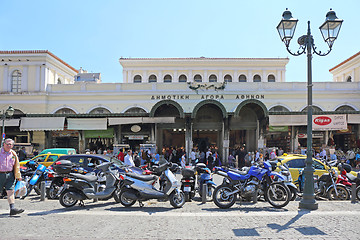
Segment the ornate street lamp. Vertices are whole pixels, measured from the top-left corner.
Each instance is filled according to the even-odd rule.
[[[10,119],[14,114],[15,110],[10,105],[6,111],[3,110],[2,113],[2,137],[1,148],[3,145],[3,143],[5,139],[5,119],[9,117]]]
[[[297,21],[299,20],[293,18],[291,13],[287,8],[281,17],[283,17],[277,27],[281,39],[285,44],[287,51],[294,56],[299,56],[305,53],[307,54],[307,101],[307,151],[306,166],[304,170],[305,180],[303,197],[299,204],[299,208],[315,210],[319,207],[315,200],[314,191],[314,186],[313,171],[314,173],[312,154],[312,76],[312,52],[320,56],[326,56],[331,52],[334,41],[337,39],[343,20],[337,18],[335,13],[332,9],[327,13],[325,22],[319,27],[325,42],[330,46],[326,54],[316,50],[313,37],[311,34],[310,25],[310,21],[308,21],[308,25],[307,34],[298,38],[299,49],[296,53],[292,53],[289,48],[290,41],[293,37],[296,27]]]

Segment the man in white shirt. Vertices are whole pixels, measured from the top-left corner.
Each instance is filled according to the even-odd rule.
[[[132,150],[128,150],[127,153],[127,154],[124,158],[124,164],[131,166],[135,166],[132,156]]]
[[[191,164],[194,164],[196,159],[196,154],[194,149],[193,148],[190,154]]]

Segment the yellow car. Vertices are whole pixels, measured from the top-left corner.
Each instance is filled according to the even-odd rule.
[[[47,167],[51,165],[54,162],[61,156],[65,154],[56,154],[48,153],[46,154],[41,154],[36,156],[29,160],[25,160],[20,162],[20,166],[22,166],[24,165],[31,160],[44,165]]]
[[[278,162],[277,165],[286,164],[289,168],[293,181],[293,182],[297,180],[299,176],[299,172],[305,168],[306,164],[305,162],[307,157],[306,155],[296,154],[285,154],[276,158],[282,162]],[[319,177],[325,173],[328,173],[327,169],[330,168],[325,164],[317,159],[313,158],[313,165],[315,170],[314,175],[318,175]],[[353,171],[349,172],[355,176],[357,176],[357,173]],[[339,175],[340,173],[337,167],[332,167],[337,171]]]

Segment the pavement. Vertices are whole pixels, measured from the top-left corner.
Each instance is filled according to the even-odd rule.
[[[211,239],[324,239],[328,240],[337,239],[360,239],[360,203],[352,203],[348,201],[317,201],[319,209],[312,211],[299,209],[299,199],[290,203],[282,209],[275,209],[269,203],[260,201],[256,203],[238,202],[230,209],[219,209],[212,201],[202,204],[200,198],[185,204],[181,209],[174,209],[169,202],[160,202],[153,200],[144,202],[145,206],[141,208],[137,203],[130,208],[126,208],[112,200],[95,202],[89,200],[85,202],[85,207],[77,206],[70,208],[65,208],[61,206],[58,200],[50,200],[40,201],[40,197],[34,194],[24,200],[16,200],[17,207],[25,208],[25,212],[18,216],[10,217],[8,204],[6,199],[0,199],[0,239],[12,240],[59,239],[81,240],[98,239]]]

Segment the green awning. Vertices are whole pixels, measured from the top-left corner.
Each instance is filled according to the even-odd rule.
[[[113,138],[114,136],[114,130],[113,128],[109,128],[106,130],[84,130],[84,137],[87,138]]]

